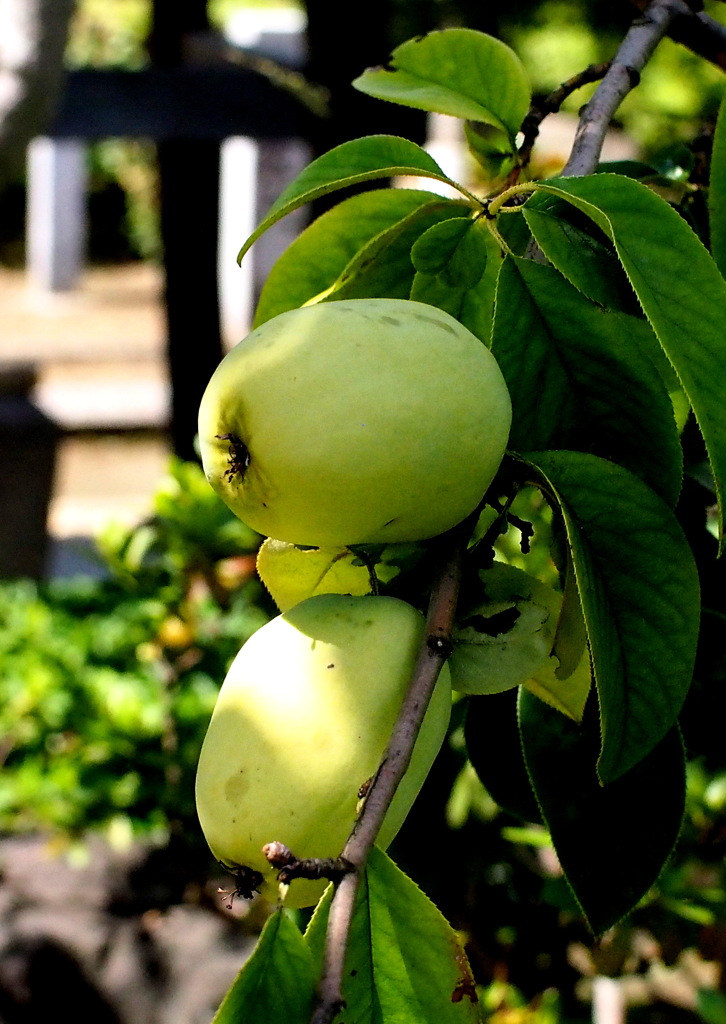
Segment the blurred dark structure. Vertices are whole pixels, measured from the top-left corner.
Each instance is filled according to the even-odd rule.
[[[0,577],[41,577],[44,571],[48,539],[45,525],[52,492],[59,428],[32,403],[30,395],[36,380],[33,366],[21,365],[0,367],[0,517]]]

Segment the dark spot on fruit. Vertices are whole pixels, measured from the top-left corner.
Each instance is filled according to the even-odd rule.
[[[216,435],[216,439],[229,442],[229,452],[228,467],[223,474],[223,478],[228,478],[232,482],[237,476],[242,481],[250,464],[250,453],[243,441],[235,435],[228,433],[229,434]]]
[[[329,669],[333,669],[335,667],[334,663],[330,663],[332,664],[328,664],[327,668]]]
[[[456,329],[449,324],[442,321],[436,318],[428,316],[425,314],[416,313],[415,315],[417,319],[448,332],[453,335],[456,335]]]

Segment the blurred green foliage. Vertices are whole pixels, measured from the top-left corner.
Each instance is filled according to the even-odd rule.
[[[131,70],[145,66],[149,62],[145,50],[145,41],[151,24],[151,3],[147,0],[77,0],[75,13],[71,27],[66,55],[67,63],[72,67],[116,67]]]
[[[72,838],[90,828],[104,830],[110,837],[165,835],[176,825],[184,825],[190,843],[202,841],[195,819],[193,782],[199,748],[220,686],[232,658],[247,637],[269,617],[270,605],[254,573],[257,536],[231,515],[208,486],[197,465],[174,461],[156,496],[153,516],[135,529],[109,525],[98,542],[109,575],[99,580],[83,577],[40,585],[25,580],[0,585],[0,758],[0,830],[7,832],[42,830]]]

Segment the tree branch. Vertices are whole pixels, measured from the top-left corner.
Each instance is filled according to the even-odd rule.
[[[706,14],[689,10],[688,13],[678,14],[673,20],[667,34],[672,40],[685,46],[693,52],[726,71],[726,27]],[[641,11],[648,7],[648,0],[631,0]]]
[[[633,22],[615,56],[610,67],[581,116],[569,160],[562,172],[562,176],[583,176],[596,170],[605,136],[614,114],[627,94],[638,84],[641,72],[657,45],[668,32],[674,19],[679,15],[693,16],[685,0],[651,0],[641,17]]]
[[[432,587],[424,639],[420,649],[412,680],[382,761],[366,796],[362,808],[340,858],[354,868],[337,883],[328,918],[323,971],[319,984],[317,1002],[310,1024],[330,1024],[344,1005],[342,983],[350,929],[358,887],[369,854],[398,785],[407,769],[415,741],[441,669],[451,650],[451,636],[461,576],[463,556],[476,519],[474,515],[440,538],[438,570]]]
[[[505,189],[516,183],[522,171],[529,163],[534,146],[538,137],[541,124],[548,115],[558,112],[566,99],[575,91],[585,85],[602,79],[610,67],[611,61],[590,65],[586,68],[563,83],[544,98],[532,104],[521,125],[523,140],[519,148],[517,165],[510,175],[505,185]]]

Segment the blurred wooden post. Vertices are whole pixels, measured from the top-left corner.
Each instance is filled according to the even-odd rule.
[[[184,459],[196,459],[194,447],[198,407],[207,382],[223,355],[221,335],[217,273],[218,241],[218,209],[220,144],[216,139],[187,139],[179,137],[166,139],[158,143],[162,240],[165,276],[165,302],[167,329],[167,360],[172,394],[170,432],[174,453]],[[209,30],[206,0],[154,0],[152,30],[148,46],[154,66],[167,69],[181,66],[184,62],[185,43],[191,35]]]
[[[306,225],[308,218],[306,209],[295,211],[273,225],[258,241],[239,267],[235,261],[241,244],[263,218],[276,198],[311,160],[310,145],[300,137],[259,139],[248,137],[230,137],[222,143],[220,202],[220,240],[219,263],[220,301],[223,336],[226,348],[236,343],[249,331],[259,294],[273,264]],[[231,16],[224,33],[234,45],[295,68],[303,66],[306,55],[305,32],[305,14],[297,9],[241,8]]]
[[[28,272],[33,284],[47,291],[68,291],[75,287],[84,263],[87,231],[86,200],[87,184],[86,145],[79,139],[56,139],[43,136],[33,140],[28,147],[28,204],[26,220],[26,244]]]

